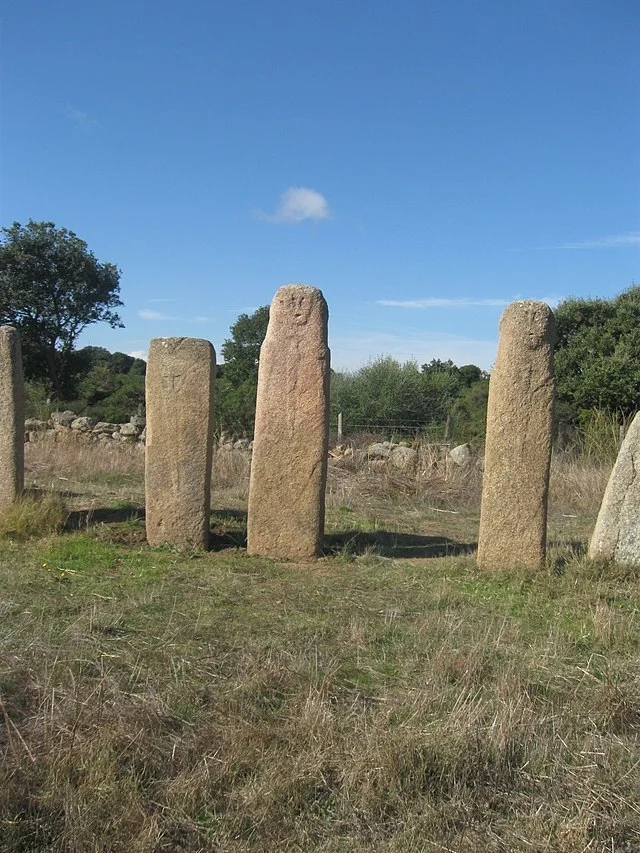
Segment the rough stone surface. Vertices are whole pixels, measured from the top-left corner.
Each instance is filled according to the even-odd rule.
[[[75,413],[69,410],[57,411],[51,413],[50,420],[54,427],[62,427],[66,428],[71,426],[72,422],[78,417]]]
[[[449,456],[453,463],[461,467],[466,467],[472,462],[472,455],[470,447],[468,444],[462,444],[451,449]]]
[[[640,460],[640,412],[635,417],[625,437],[606,488],[602,503],[589,548],[588,555],[590,559],[607,559],[623,564],[640,565]]]
[[[389,441],[385,441],[383,442],[377,442],[370,445],[367,450],[367,455],[369,459],[389,459],[392,450],[396,445]]]
[[[402,445],[397,445],[391,449],[389,456],[389,460],[394,467],[402,471],[409,472],[414,471],[417,465],[418,454],[415,449]]]
[[[83,432],[90,431],[93,425],[93,420],[89,417],[82,416],[84,417],[78,417],[73,420],[70,426],[71,429]]]
[[[20,339],[17,330],[9,326],[0,326],[0,511],[7,509],[21,492],[24,486],[24,438],[25,428],[24,405],[24,390]]]
[[[324,500],[327,464],[329,416],[329,351],[327,341],[328,308],[320,289],[300,285],[288,285],[278,290],[271,304],[268,329],[260,354],[255,430],[248,507],[248,553],[282,559],[310,559],[321,553],[324,524]]]
[[[484,476],[478,549],[478,566],[483,569],[509,569],[517,565],[539,568],[545,561],[548,490],[554,411],[555,389],[553,374],[553,350],[556,334],[553,313],[544,302],[518,301],[508,306],[500,321],[500,339],[496,361],[491,374],[488,405]]]
[[[108,422],[98,422],[93,428],[93,432],[98,435],[102,434],[106,434],[110,436],[119,429],[119,425],[114,423]]]
[[[153,339],[150,343],[146,379],[146,450],[145,481],[146,503],[145,509],[147,538],[150,544],[170,543],[179,546],[206,549],[209,543],[210,497],[213,431],[215,365],[215,351],[207,340],[179,337]]]
[[[119,431],[121,436],[130,437],[135,437],[139,434],[140,430],[138,427],[131,423],[126,423],[121,425]]]

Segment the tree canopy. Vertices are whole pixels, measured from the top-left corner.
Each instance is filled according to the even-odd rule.
[[[119,295],[119,271],[113,263],[100,263],[82,240],[75,233],[64,228],[56,228],[54,223],[29,221],[25,226],[15,221],[11,227],[2,229],[3,237],[0,243],[0,323],[15,326],[21,333],[25,372],[28,377],[39,379],[47,377],[56,396],[61,399],[65,396],[65,386],[76,340],[84,328],[96,322],[106,322],[113,327],[123,327],[121,319],[114,309],[122,304]]]
[[[595,409],[629,415],[638,409],[640,401],[640,285],[634,285],[611,300],[574,298],[563,301],[555,310],[558,338],[555,355],[555,371],[561,415],[567,421],[578,421],[587,412]]]
[[[241,314],[230,328],[231,338],[224,340],[221,350],[224,361],[224,368],[223,375],[231,382],[237,385],[248,379],[257,381],[260,349],[266,333],[269,319],[269,306],[261,306],[250,315],[245,313]]]
[[[478,366],[469,365],[459,368],[451,361],[433,360],[419,369],[417,363],[409,361],[403,364],[388,356],[382,356],[352,373],[332,373],[331,392],[332,422],[335,423],[338,411],[343,413],[345,430],[352,431],[420,433],[426,431],[441,439],[444,435],[445,424],[449,415],[453,416],[457,437],[475,438],[484,434],[488,377]]]
[[[230,328],[231,337],[224,341],[221,350],[224,359],[216,385],[216,421],[221,428],[235,432],[252,435],[255,421],[255,409],[260,349],[266,333],[269,319],[269,306],[262,306],[250,315],[242,313]]]

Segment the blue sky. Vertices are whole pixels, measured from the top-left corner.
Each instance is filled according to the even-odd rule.
[[[422,363],[436,357],[489,368],[494,360],[499,316],[507,302],[521,297],[555,301],[571,295],[611,297],[640,279],[640,6],[636,0],[323,0],[262,0],[101,3],[23,0],[5,6],[0,23],[1,119],[0,224],[48,219],[84,238],[99,260],[113,262],[121,269],[122,331],[100,324],[87,329],[80,342],[127,352],[144,352],[151,337],[184,335],[211,339],[218,353],[237,315],[269,302],[279,285],[299,282],[321,287],[329,305],[332,363],[336,369],[355,368],[382,353]]]

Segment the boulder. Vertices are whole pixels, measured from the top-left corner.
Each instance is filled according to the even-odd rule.
[[[454,464],[461,467],[466,467],[472,462],[472,453],[469,444],[462,444],[451,449],[449,456]]]
[[[70,425],[71,429],[83,432],[87,432],[92,429],[93,424],[93,420],[88,417],[79,417],[74,419]]]
[[[50,418],[50,422],[54,428],[69,428],[73,422],[77,417],[76,413],[69,410],[63,411],[56,411],[51,414]]]
[[[410,447],[402,445],[399,445],[392,448],[389,457],[390,463],[396,468],[403,471],[415,470],[417,464],[418,454],[416,450]]]
[[[120,436],[127,438],[132,438],[137,437],[140,431],[137,426],[130,422],[121,425],[119,429]]]
[[[396,447],[392,442],[387,441],[375,443],[369,446],[367,453],[369,459],[388,459],[393,448]]]
[[[113,432],[118,431],[119,425],[114,423],[106,422],[98,422],[93,428],[93,433],[97,435],[107,435],[111,436]]]

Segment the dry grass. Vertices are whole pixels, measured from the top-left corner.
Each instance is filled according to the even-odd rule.
[[[144,450],[138,445],[89,443],[78,441],[59,443],[42,441],[25,444],[25,485],[32,490],[61,495],[71,511],[90,510],[118,502],[141,506],[144,502]]]
[[[591,456],[576,456],[568,454],[556,454],[552,461],[550,488],[550,504],[552,508],[572,512],[576,512],[595,517],[598,512],[613,465],[610,461],[602,462]]]
[[[374,497],[383,498],[405,498],[426,500],[436,507],[447,509],[468,509],[479,507],[481,494],[482,476],[479,465],[473,464],[465,468],[454,465],[440,448],[427,444],[417,444],[418,457],[415,470],[406,473],[396,470],[384,460],[368,460],[365,454],[357,453],[337,459],[330,459],[328,474],[327,506],[345,505],[355,500]]]
[[[81,533],[47,534],[40,540],[0,541],[0,850],[9,851],[160,853],[164,851],[426,851],[640,851],[638,742],[640,738],[640,574],[630,568],[587,564],[568,549],[555,553],[546,573],[477,574],[473,556],[426,559],[427,555],[454,553],[474,540],[481,476],[478,468],[458,469],[422,451],[417,474],[391,474],[382,467],[348,462],[330,466],[328,528],[338,553],[311,566],[281,565],[229,548],[200,555],[144,545],[144,523],[127,509],[118,522],[87,523]],[[44,489],[58,483],[76,504],[114,506],[143,494],[143,454],[134,447],[26,446],[29,479]],[[556,458],[552,486],[553,506],[592,518],[608,472]],[[245,506],[249,459],[237,450],[217,454],[214,466],[214,506]],[[220,510],[213,523],[242,526],[242,514]]]
[[[640,842],[640,821],[637,806],[640,687],[635,656],[640,638],[638,580],[585,575],[575,563],[561,576],[476,576],[470,560],[432,560],[416,564],[368,559],[355,562],[325,561],[315,568],[279,565],[236,555],[211,555],[195,560],[160,549],[128,550],[84,534],[52,541],[32,550],[5,550],[0,582],[3,586],[1,691],[0,848],[9,851],[258,851],[287,849],[333,851],[636,850]]]

